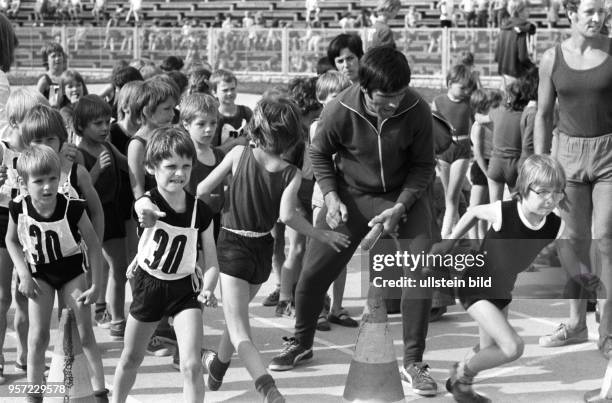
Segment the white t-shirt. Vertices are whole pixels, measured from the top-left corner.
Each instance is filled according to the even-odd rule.
[[[0,139],[5,139],[5,133],[8,127],[8,117],[6,113],[6,104],[8,100],[10,93],[10,85],[7,77],[5,73],[0,69]]]

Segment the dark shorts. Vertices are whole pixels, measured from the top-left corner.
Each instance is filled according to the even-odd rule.
[[[478,164],[474,161],[471,166],[470,171],[470,180],[473,185],[488,186],[487,176],[482,170]],[[489,160],[485,160],[488,165]]]
[[[511,190],[515,187],[518,174],[518,165],[519,157],[510,157],[506,158],[493,156],[490,160],[488,168],[487,175],[493,181],[507,184]]]
[[[481,300],[487,300],[495,306],[501,311],[507,307],[512,301],[512,299],[494,299],[484,295],[473,294],[475,295],[463,295],[465,296],[460,295],[460,299],[461,303],[465,310],[466,310],[472,305],[477,302]]]
[[[197,299],[198,293],[193,290],[191,276],[172,281],[162,280],[152,276],[142,269],[138,268],[135,273],[132,293],[133,301],[130,307],[130,314],[139,321],[144,322],[156,322],[160,320],[165,316],[172,317],[184,310],[196,308],[201,310],[201,304]]]
[[[54,267],[45,269],[32,273],[32,277],[40,281],[41,280],[48,284],[56,290],[61,290],[65,284],[66,284],[84,273],[84,262],[82,253],[76,255],[67,257],[62,259],[62,264]]]
[[[255,238],[245,237],[221,228],[217,248],[218,262],[221,273],[247,281],[250,284],[261,284],[267,281],[271,272],[274,240],[271,235]]]
[[[125,220],[122,212],[124,208],[120,208],[116,203],[111,203],[109,204],[103,205],[104,221],[104,237],[103,241],[114,239],[126,238]],[[131,210],[130,208],[126,208],[127,210]]]
[[[8,211],[7,209],[6,215],[4,212],[0,212],[0,248],[6,248],[6,244],[5,239],[7,231],[9,218]]]
[[[471,143],[469,139],[464,139],[456,142],[451,143],[450,147],[445,151],[438,155],[438,159],[446,162],[450,164],[457,160],[464,159],[470,159],[472,155],[471,147]]]

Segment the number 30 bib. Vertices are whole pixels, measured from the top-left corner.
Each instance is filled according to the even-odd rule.
[[[136,259],[139,267],[145,270],[151,275],[162,280],[178,280],[194,273],[197,262],[197,248],[198,230],[195,226],[197,203],[196,199],[193,209],[190,227],[183,227],[173,226],[158,219],[153,227],[144,229],[139,241],[138,252]]]

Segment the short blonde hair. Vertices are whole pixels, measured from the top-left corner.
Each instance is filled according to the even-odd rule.
[[[46,175],[56,173],[54,174],[60,175],[61,165],[60,159],[57,153],[51,148],[45,145],[32,145],[24,150],[20,155],[18,159],[16,168],[19,175],[25,183],[31,175]]]
[[[319,101],[323,101],[332,93],[338,93],[349,87],[351,83],[347,76],[335,70],[330,70],[318,77],[316,84],[316,96]]]
[[[525,198],[529,192],[530,188],[537,186],[549,188],[559,192],[563,191],[566,186],[566,176],[563,168],[559,162],[549,155],[541,155],[535,154],[530,156],[525,160],[520,168],[516,184],[516,188],[518,195],[521,199]]]
[[[180,104],[180,119],[189,123],[193,121],[198,115],[211,114],[217,117],[219,104],[215,97],[211,95],[202,93],[193,93],[183,97]]]
[[[22,87],[20,87],[12,91],[7,100],[6,107],[6,111],[8,122],[13,125],[22,123],[28,111],[32,109],[35,106],[41,104],[49,107],[49,101],[39,92],[33,89]]]

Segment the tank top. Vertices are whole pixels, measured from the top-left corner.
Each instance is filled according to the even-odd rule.
[[[0,141],[0,146],[3,152],[2,157],[2,165],[7,167],[7,178],[4,184],[0,188],[0,212],[8,213],[8,207],[9,201],[16,197],[19,193],[19,176],[16,169],[16,166],[20,153],[10,149],[4,141]]]
[[[145,170],[144,183],[144,188],[145,192],[152,189],[156,187],[156,183],[155,176],[150,174]],[[129,139],[128,144],[128,149],[129,147],[129,143],[132,141],[137,141],[141,143],[146,150],[146,140],[139,136],[134,136]],[[144,156],[144,151],[143,154]]]
[[[139,267],[152,276],[164,280],[177,280],[196,273],[198,233],[196,225],[197,199],[193,203],[191,223],[189,227],[174,226],[158,219],[153,227],[144,229],[140,237],[136,259]]]
[[[285,189],[297,172],[297,167],[290,165],[278,172],[269,172],[256,161],[251,147],[245,146],[236,170],[230,182],[228,199],[225,205],[222,220],[223,227],[231,230],[269,233],[278,219],[282,194]]]
[[[434,103],[438,112],[452,125],[455,130],[455,136],[464,136],[469,135],[473,121],[473,113],[468,100],[464,100],[460,102],[454,102],[450,100],[447,94],[437,96],[434,100]]]
[[[105,150],[109,152],[111,157],[111,165],[102,171],[101,171],[97,181],[93,184],[94,188],[99,196],[101,203],[104,205],[110,204],[116,201],[119,189],[121,185],[121,177],[117,165],[114,152],[108,144],[103,143]],[[79,148],[83,156],[85,168],[90,171],[97,162],[98,158],[82,148]]]
[[[224,153],[216,148],[212,149],[214,155],[215,161],[213,165],[207,165],[196,159],[192,169],[189,181],[185,189],[192,194],[196,194],[197,186],[204,179],[220,164],[224,157]],[[201,198],[210,208],[215,213],[219,213],[223,207],[224,201],[224,185],[221,184],[209,194],[211,195],[205,195]]]
[[[58,192],[63,195],[70,199],[81,199],[81,190],[78,185],[78,178],[77,173],[78,165],[75,161],[71,166],[70,170],[67,173],[63,171],[60,174],[60,176]]]
[[[522,111],[515,111],[503,106],[498,107],[490,112],[490,117],[493,124],[493,132],[492,143],[493,145],[492,156],[503,158],[518,158],[522,152],[520,123]]]
[[[560,132],[573,137],[597,137],[612,132],[612,76],[612,43],[608,55],[600,65],[586,70],[575,70],[568,66],[563,55],[561,44],[556,45],[555,56],[551,77],[557,94],[559,105],[559,117],[558,128]]]
[[[70,199],[66,198],[66,207],[63,216],[59,221],[49,222],[38,221],[29,214],[28,209],[28,204],[25,198],[22,201],[22,208],[23,212],[18,217],[17,227],[18,237],[24,251],[27,262],[29,263],[32,271],[36,273],[36,266],[51,264],[65,258],[78,255],[83,253],[79,240],[75,239],[69,224],[67,217],[68,210],[70,203]]]

